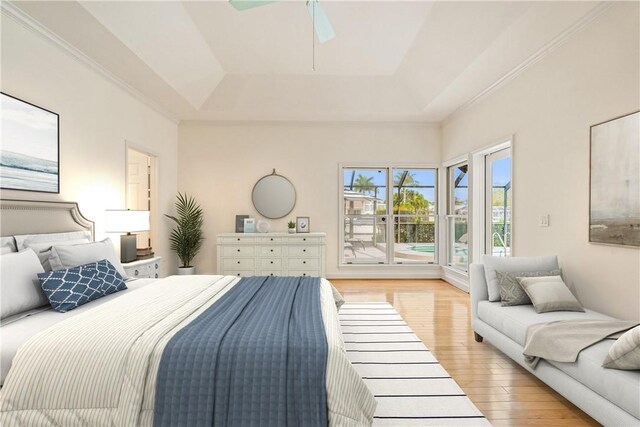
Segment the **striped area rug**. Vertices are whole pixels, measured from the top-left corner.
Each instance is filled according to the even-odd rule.
[[[351,362],[362,377],[378,402],[373,426],[487,426],[491,425],[416,335],[392,306],[387,303],[345,303],[340,309],[339,314],[346,350]]]

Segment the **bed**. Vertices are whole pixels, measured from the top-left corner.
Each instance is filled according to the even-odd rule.
[[[283,425],[282,421],[290,425],[371,425],[376,402],[346,357],[332,286],[325,279],[317,279],[317,315],[322,328],[314,330],[304,308],[297,316],[312,329],[300,329],[294,339],[289,338],[288,357],[299,364],[270,372],[265,366],[276,366],[278,347],[270,342],[278,337],[269,330],[249,341],[245,330],[232,349],[210,347],[203,353],[202,347],[215,345],[207,328],[216,327],[221,316],[207,322],[245,294],[252,305],[237,307],[238,313],[263,312],[263,316],[287,318],[296,316],[279,312],[280,293],[268,299],[257,292],[273,293],[275,289],[289,289],[284,281],[298,279],[243,279],[225,276],[173,276],[163,279],[127,280],[127,289],[96,300],[65,313],[43,308],[4,319],[0,329],[3,388],[0,392],[0,423],[9,425],[174,425],[184,419],[191,425]],[[93,224],[81,215],[75,203],[33,202],[2,200],[2,236],[84,230],[93,234]],[[321,360],[311,344],[311,332],[322,338],[326,354]],[[322,396],[312,393],[314,378],[323,380]],[[205,376],[215,389],[215,394],[201,384]],[[287,319],[288,335],[295,336],[296,328]],[[188,364],[192,380],[182,382]],[[197,333],[206,338],[196,343],[190,342]],[[313,289],[299,281],[298,289]],[[209,359],[216,360],[217,366],[208,368]],[[222,342],[229,333],[225,330],[220,332]],[[312,375],[321,365],[322,375]],[[191,388],[181,394],[185,384]],[[192,358],[190,351],[200,351]],[[265,317],[256,320],[265,324]],[[215,410],[209,410],[215,400]],[[291,291],[294,296],[302,291]],[[278,412],[272,408],[285,408]]]

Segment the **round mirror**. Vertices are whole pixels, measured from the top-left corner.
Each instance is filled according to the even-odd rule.
[[[296,202],[296,194],[295,189],[290,181],[283,176],[276,174],[275,169],[273,173],[263,177],[255,184],[252,194],[252,199],[254,206],[259,213],[266,218],[275,219],[282,218],[292,211]]]

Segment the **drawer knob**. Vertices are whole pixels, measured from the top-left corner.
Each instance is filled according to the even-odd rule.
[[[306,249],[303,249],[303,252],[306,252]]]
[[[238,238],[237,237],[237,241],[240,241],[242,239]]]
[[[272,261],[269,263],[273,264],[275,262]]]
[[[306,261],[303,261],[303,264],[306,264]]]
[[[273,241],[273,238],[270,238],[270,241]]]
[[[274,249],[270,249],[270,252],[274,252]]]
[[[306,276],[306,273],[303,273],[303,276]]]
[[[240,274],[240,273],[238,273],[237,275],[239,278]]]
[[[237,264],[240,264],[240,261],[237,261]]]
[[[155,269],[158,269],[159,268],[159,264],[157,262],[155,265]]]
[[[273,272],[272,274],[271,272],[270,276],[274,276]]]
[[[136,269],[134,273],[135,276],[138,276],[139,275],[139,271]]]
[[[240,252],[242,250],[238,249],[237,248],[237,252]]]
[[[306,238],[303,238],[303,241],[306,241]]]
[[[156,278],[158,278],[158,274],[156,272],[155,277]]]

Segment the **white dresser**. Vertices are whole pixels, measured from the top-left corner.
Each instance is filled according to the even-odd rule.
[[[325,233],[306,233],[302,234],[274,233],[253,233],[249,234],[237,233],[226,233],[217,235],[217,274],[240,276],[312,276],[325,277]]]

